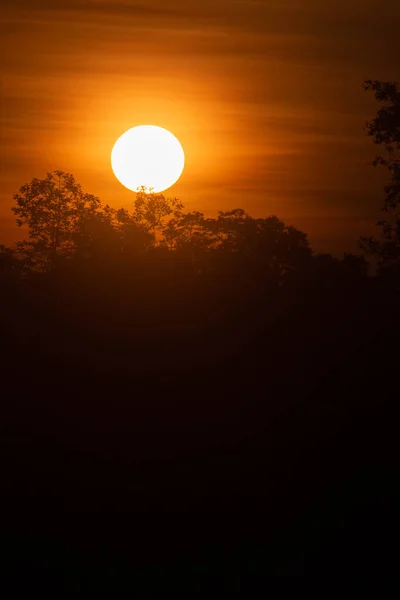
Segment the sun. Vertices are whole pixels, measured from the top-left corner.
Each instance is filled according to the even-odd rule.
[[[183,148],[177,138],[170,132],[162,127],[150,125],[141,125],[128,130],[116,141],[111,154],[111,163],[113,171],[116,177],[124,186],[133,191],[143,187],[147,190],[151,189],[157,193],[164,191],[173,185],[180,177],[183,171],[185,159]]]

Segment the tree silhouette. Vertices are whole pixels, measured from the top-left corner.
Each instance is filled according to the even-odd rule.
[[[149,226],[143,223],[143,220],[132,214],[126,209],[121,208],[115,212],[116,221],[115,222],[115,227],[119,233],[121,241],[121,246],[123,250],[124,256],[136,256],[148,250],[155,243],[155,234]]]
[[[366,124],[368,135],[372,137],[374,143],[382,147],[386,152],[386,156],[377,155],[373,162],[374,166],[382,166],[388,170],[390,181],[384,188],[385,195],[382,210],[388,214],[387,218],[379,221],[378,225],[382,228],[382,239],[378,240],[373,237],[361,237],[360,246],[366,253],[377,256],[380,273],[384,269],[397,270],[400,265],[400,224],[398,208],[400,204],[400,90],[397,82],[387,82],[367,80],[363,85],[364,89],[373,91],[376,99],[381,105],[375,118]]]
[[[257,219],[249,216],[243,209],[236,209],[226,212],[219,212],[218,219],[206,219],[205,226],[213,233],[212,245],[220,270],[232,269],[237,273],[241,272],[246,278],[260,278],[265,281],[272,280],[277,284],[282,284],[291,271],[302,266],[304,262],[309,260],[311,256],[307,235],[294,227],[287,226],[280,219],[275,216]]]
[[[89,224],[101,218],[106,220],[106,213],[102,214],[102,208],[99,198],[91,194],[85,193],[72,175],[61,171],[47,174],[45,179],[34,179],[20,188],[19,193],[15,194],[16,205],[11,209],[17,217],[16,221],[18,226],[28,225],[29,239],[18,244],[19,250],[22,251],[28,264],[40,270],[47,270],[53,267],[60,258],[70,256],[84,239],[88,239],[90,229]]]
[[[179,212],[172,218],[168,222],[165,227],[163,233],[164,242],[170,250],[175,250],[179,252],[189,253],[192,255],[208,250],[213,246],[214,238],[212,231],[208,227],[203,213],[196,211],[188,213]]]
[[[160,193],[155,193],[150,189],[148,192],[144,186],[138,190],[134,203],[133,220],[154,235],[158,232],[162,232],[167,218],[173,216],[179,216],[183,208],[183,204],[176,198],[168,198]]]
[[[121,252],[121,241],[117,225],[118,221],[116,210],[111,208],[107,205],[102,208],[99,204],[99,209],[92,214],[90,211],[85,215],[81,215],[77,229],[72,233],[71,238],[75,248],[73,254],[74,257],[79,260],[90,258],[105,259],[115,258],[115,255]]]

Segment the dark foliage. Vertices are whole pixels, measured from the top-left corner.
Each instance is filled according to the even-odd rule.
[[[367,134],[372,137],[374,143],[381,146],[386,152],[386,156],[377,156],[372,163],[376,166],[383,166],[389,173],[389,182],[384,188],[385,196],[382,210],[388,215],[378,223],[382,232],[380,240],[370,237],[361,237],[361,247],[366,254],[377,258],[379,271],[386,279],[390,278],[394,281],[398,281],[398,277],[400,273],[400,221],[399,217],[400,193],[400,93],[397,82],[368,81],[364,82],[364,89],[373,91],[376,99],[381,105],[375,118],[367,124]]]

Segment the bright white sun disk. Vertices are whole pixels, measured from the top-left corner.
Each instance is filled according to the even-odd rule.
[[[118,139],[113,148],[111,156],[111,163],[114,174],[121,183],[130,190],[135,191],[139,188],[144,187],[158,193],[172,186],[181,176],[184,166],[185,159],[183,149],[177,138],[167,130],[158,126],[142,125],[128,130]]]

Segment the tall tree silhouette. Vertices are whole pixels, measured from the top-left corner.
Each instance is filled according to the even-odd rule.
[[[363,85],[364,89],[372,91],[376,99],[381,105],[375,118],[366,124],[368,135],[372,137],[374,144],[381,146],[385,152],[385,156],[377,155],[372,164],[382,166],[389,172],[389,182],[384,188],[385,195],[382,209],[388,216],[377,224],[382,227],[382,240],[371,237],[361,237],[360,244],[365,253],[378,256],[380,271],[390,269],[398,270],[400,266],[400,222],[398,209],[400,205],[400,90],[397,82],[389,82],[366,80]]]
[[[42,179],[35,178],[29,183],[23,185],[14,197],[16,204],[12,209],[17,218],[16,221],[18,226],[28,225],[29,239],[18,244],[19,250],[23,252],[29,264],[41,270],[47,270],[55,265],[58,259],[70,255],[76,248],[80,241],[88,232],[87,227],[89,222],[101,216],[102,210],[99,198],[91,194],[85,193],[72,175],[61,171],[47,174],[46,178]]]

